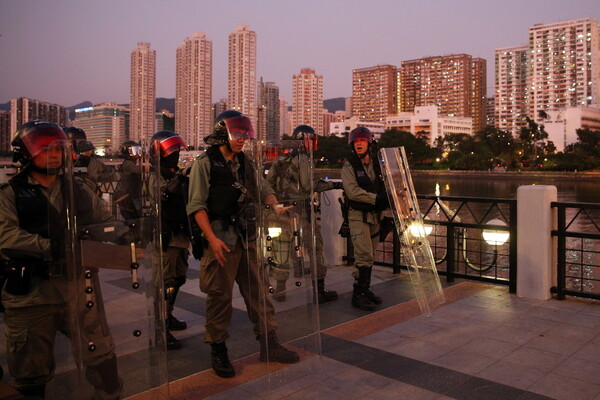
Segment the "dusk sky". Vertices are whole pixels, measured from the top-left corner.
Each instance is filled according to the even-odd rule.
[[[463,53],[487,59],[488,95],[493,95],[494,49],[524,44],[528,42],[528,28],[535,24],[589,17],[600,19],[600,0],[423,0],[419,1],[387,0],[356,1],[352,0],[255,0],[251,1],[205,0],[54,0],[0,0],[0,104],[22,96],[67,106],[88,100],[95,104],[110,101],[129,104],[130,52],[141,42],[149,42],[157,54],[157,97],[175,97],[175,50],[194,31],[205,32],[213,44],[213,97],[215,101],[226,97],[228,36],[238,24],[246,24],[257,33],[257,77],[278,84],[283,98],[291,101],[291,76],[307,66],[324,76],[324,99],[351,96],[353,69],[385,64],[400,66],[402,61],[424,57]]]

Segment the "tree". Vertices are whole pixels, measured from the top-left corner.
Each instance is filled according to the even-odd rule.
[[[416,164],[429,163],[433,159],[439,156],[442,153],[436,148],[432,148],[422,139],[411,134],[411,133],[394,129],[384,131],[379,141],[379,147],[383,148],[392,147],[397,147],[404,146],[409,163],[413,165]]]

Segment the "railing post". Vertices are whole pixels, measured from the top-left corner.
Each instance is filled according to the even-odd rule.
[[[558,221],[557,226],[558,234],[557,245],[558,243],[557,256],[558,265],[557,272],[557,299],[562,300],[566,299],[563,291],[566,287],[566,276],[565,272],[566,264],[566,215],[566,206],[558,206]]]
[[[517,296],[544,300],[551,298],[551,288],[555,280],[552,231],[553,227],[553,215],[551,203],[557,199],[557,190],[555,186],[537,185],[527,185],[518,187],[517,194],[518,209],[517,214],[517,229],[518,233],[517,244]]]
[[[447,225],[446,238],[446,249],[447,253],[446,264],[446,271],[447,275],[446,280],[450,283],[456,281],[454,276],[456,259],[457,259],[458,243],[456,235],[457,233],[453,225]]]

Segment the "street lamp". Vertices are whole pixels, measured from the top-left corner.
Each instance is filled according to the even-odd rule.
[[[501,231],[487,228],[483,230],[482,235],[483,239],[490,245],[495,246],[495,251],[497,251],[497,246],[503,245],[510,237],[510,233],[506,231]],[[489,225],[501,226],[505,227],[507,226],[505,222],[501,220],[497,219],[492,219],[486,224]]]

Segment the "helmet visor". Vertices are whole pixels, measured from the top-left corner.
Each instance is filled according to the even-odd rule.
[[[304,144],[306,149],[311,149],[314,151],[318,149],[318,139],[316,134],[304,134]]]
[[[228,134],[229,140],[250,139],[255,139],[254,129],[251,122],[249,118],[245,116],[237,116],[239,117],[228,118],[225,122]]]
[[[141,156],[141,146],[137,144],[136,145],[132,145],[128,147],[128,151],[130,156]]]
[[[67,137],[63,130],[56,128],[49,128],[47,129],[39,130],[29,133],[21,138],[24,147],[32,158],[39,154],[41,152],[47,150],[52,147],[58,147],[65,148],[67,145]]]
[[[179,151],[186,148],[185,144],[182,138],[178,136],[172,136],[159,141],[160,153],[161,157],[166,157],[177,151]]]

